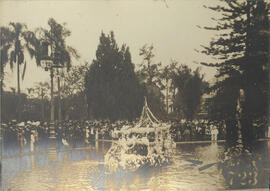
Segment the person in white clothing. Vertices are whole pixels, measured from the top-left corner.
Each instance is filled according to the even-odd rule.
[[[32,130],[31,133],[30,139],[31,137],[30,144],[30,151],[33,152],[34,152],[35,136],[34,134],[35,134],[34,130]]]
[[[213,141],[217,141],[218,131],[218,129],[213,125],[210,126],[211,132],[211,140]]]
[[[89,137],[89,128],[87,126],[85,129],[85,136],[87,140]]]
[[[89,144],[89,128],[87,126],[85,129],[85,143],[88,144]]]

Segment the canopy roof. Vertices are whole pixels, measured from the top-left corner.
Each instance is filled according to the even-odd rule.
[[[140,119],[138,123],[140,126],[144,126],[148,125],[152,126],[153,125],[160,124],[160,122],[153,114],[149,108],[147,102],[146,98],[145,96],[144,104],[141,115]]]

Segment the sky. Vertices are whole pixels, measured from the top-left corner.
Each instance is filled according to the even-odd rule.
[[[25,23],[30,31],[40,27],[48,28],[48,19],[52,17],[59,23],[66,23],[66,27],[71,31],[71,36],[67,38],[67,44],[76,49],[80,55],[80,60],[73,60],[73,65],[78,65],[87,61],[91,63],[95,56],[96,49],[99,43],[99,38],[102,31],[106,34],[113,30],[119,47],[124,43],[131,48],[130,49],[133,62],[136,66],[142,62],[142,58],[139,54],[139,49],[146,44],[154,46],[155,62],[161,62],[163,66],[169,65],[172,59],[187,65],[193,69],[201,66],[201,72],[205,75],[205,79],[209,81],[214,79],[215,69],[207,67],[194,63],[195,62],[205,61],[209,62],[214,60],[204,55],[196,52],[195,49],[200,49],[200,45],[207,45],[215,34],[211,31],[207,31],[196,26],[213,26],[214,24],[210,17],[216,17],[215,13],[203,7],[203,5],[212,5],[217,2],[213,0],[165,0],[125,0],[31,0],[0,0],[0,26],[6,26],[11,22],[18,22]],[[49,73],[36,66],[35,61],[27,57],[27,67],[24,80],[21,85],[23,91],[39,82],[49,81]],[[5,83],[7,91],[11,87],[16,87],[16,69],[12,73],[7,65],[6,69]]]

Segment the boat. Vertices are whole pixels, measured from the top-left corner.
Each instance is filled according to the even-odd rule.
[[[111,147],[106,154],[104,160],[106,165],[111,171],[115,171],[119,168],[126,170],[135,170],[148,166],[156,167],[157,166],[162,166],[171,163],[174,150],[176,146],[175,142],[172,140],[170,132],[170,125],[162,122],[157,119],[153,114],[149,108],[147,102],[146,97],[145,100],[141,115],[139,121],[134,125],[125,125],[115,134],[119,134],[119,139],[113,143]]]

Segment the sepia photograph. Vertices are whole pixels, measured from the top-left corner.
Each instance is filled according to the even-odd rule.
[[[246,190],[255,191],[270,191],[270,115],[269,111],[270,25],[270,0],[0,0],[0,183],[0,190],[5,191],[238,191]]]

